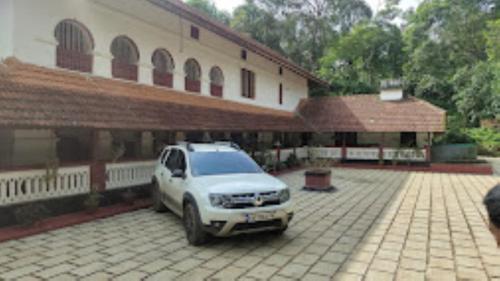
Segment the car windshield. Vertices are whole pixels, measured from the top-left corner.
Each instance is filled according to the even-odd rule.
[[[193,176],[202,176],[217,175],[230,174],[247,173],[245,174],[254,173],[262,173],[262,169],[246,154],[240,151],[235,152],[194,152],[190,153],[191,168]]]

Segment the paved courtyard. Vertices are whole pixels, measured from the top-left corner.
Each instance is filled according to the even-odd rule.
[[[333,182],[340,190],[335,193],[312,193],[299,190],[303,180],[302,172],[288,174],[281,177],[293,190],[297,214],[288,231],[280,237],[265,234],[218,239],[206,246],[197,248],[187,245],[180,220],[170,213],[157,214],[150,210],[142,210],[14,241],[0,244],[0,279],[11,280],[260,280],[378,280],[500,280],[500,254],[487,228],[485,211],[482,205],[482,198],[489,188],[500,181],[499,177],[446,174],[412,173],[365,170],[334,169]]]

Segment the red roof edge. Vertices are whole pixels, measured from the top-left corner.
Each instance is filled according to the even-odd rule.
[[[244,48],[249,50],[270,60],[309,80],[324,86],[329,85],[328,82],[317,77],[307,70],[291,61],[287,58],[277,52],[253,39],[245,37],[234,30],[221,23],[219,23],[179,0],[147,0],[152,4],[178,15],[188,20],[209,30],[214,33],[227,39],[239,45]]]

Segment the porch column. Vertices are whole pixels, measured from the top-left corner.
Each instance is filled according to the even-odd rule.
[[[346,160],[347,156],[346,139],[346,137],[345,132],[342,132],[342,160]]]
[[[431,162],[431,140],[431,134],[429,131],[427,134],[427,145],[425,146],[426,156],[426,160],[427,162]]]
[[[383,165],[384,163],[384,149],[385,137],[385,133],[382,133],[381,138],[381,140],[379,144],[379,165]]]
[[[106,184],[106,175],[105,162],[99,161],[98,152],[99,154],[99,131],[93,130],[91,133],[90,151],[91,155],[90,159],[91,185],[91,189],[95,189],[98,191],[104,191]]]

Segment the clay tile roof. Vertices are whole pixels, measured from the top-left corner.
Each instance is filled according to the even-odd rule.
[[[137,83],[97,77],[86,74],[37,66],[20,62],[14,58],[10,58],[0,63],[0,127],[76,127],[102,129],[159,130],[182,130],[187,131],[196,130],[219,131],[308,131],[303,121],[290,112],[265,108],[221,99],[191,94],[154,86],[141,85]]]
[[[330,97],[313,98],[306,100],[302,100],[298,108],[299,114],[315,131],[326,132],[441,132],[445,131],[446,121],[446,112],[440,108],[436,107],[425,101],[413,97],[409,97],[399,101],[384,101],[380,100],[379,95],[356,95],[352,96]]]

